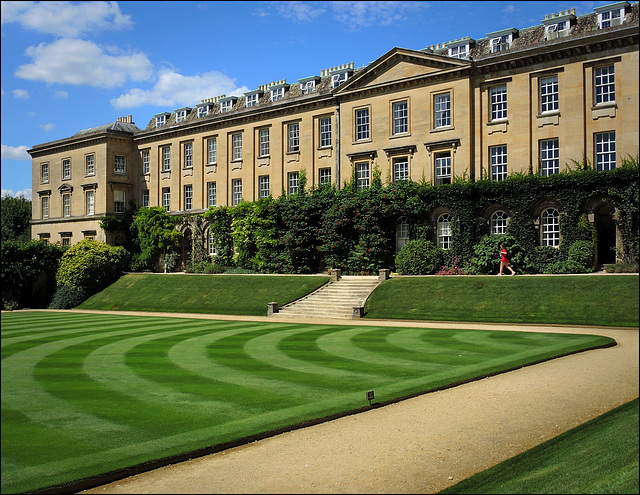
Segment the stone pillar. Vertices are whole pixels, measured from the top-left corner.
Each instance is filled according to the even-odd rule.
[[[331,281],[336,281],[340,280],[341,276],[341,269],[331,269],[330,273],[331,277]]]
[[[382,282],[386,280],[390,277],[390,269],[379,269],[379,274],[378,279],[381,283]]]
[[[362,306],[356,306],[358,307],[353,307],[352,319],[358,319],[362,317],[364,313],[364,307]]]
[[[268,302],[268,307],[267,316],[270,316],[274,314],[279,312],[279,306],[277,302],[270,302],[269,304]]]

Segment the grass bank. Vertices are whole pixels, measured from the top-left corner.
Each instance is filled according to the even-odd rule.
[[[408,396],[445,387],[581,350],[614,344],[611,338],[590,335],[364,326],[300,325],[291,323],[203,320],[199,319],[44,311],[40,312],[1,312],[2,336],[2,493],[24,493],[116,472],[164,459],[165,464],[211,448],[322,418],[368,408],[367,391],[375,390],[375,401],[382,404]],[[79,486],[67,487],[67,491],[77,491]]]
[[[126,274],[113,284],[101,292],[92,296],[80,305],[78,309],[144,311],[266,316],[268,302],[277,302],[281,305],[291,302],[318,288],[329,280],[329,276],[211,275],[180,274]]]
[[[636,399],[515,457],[477,474],[441,492],[445,494],[523,494],[556,493],[633,494],[639,491],[638,471],[639,467],[639,400]]]
[[[583,325],[637,327],[639,323],[639,277],[635,275],[568,276],[441,276],[419,277],[393,277],[376,288],[367,301],[365,310],[367,318],[448,321]]]

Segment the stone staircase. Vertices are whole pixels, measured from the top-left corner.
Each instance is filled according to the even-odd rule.
[[[379,278],[375,276],[342,276],[336,281],[331,281],[308,295],[282,307],[276,312],[268,315],[275,318],[342,318],[347,319],[358,318],[362,316],[366,299],[380,282]]]

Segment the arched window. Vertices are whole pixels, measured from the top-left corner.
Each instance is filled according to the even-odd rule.
[[[541,219],[541,246],[550,246],[557,247],[559,246],[560,238],[559,213],[555,208],[550,208],[542,212]]]
[[[491,216],[490,223],[490,233],[494,235],[504,235],[506,232],[508,215],[503,211],[497,211]]]
[[[401,217],[398,221],[396,225],[396,251],[399,252],[406,245],[409,240],[409,223],[406,217]]]
[[[443,214],[438,218],[437,225],[437,232],[438,246],[443,249],[449,249],[451,244],[451,238],[452,234],[451,225],[451,216],[448,214]]]

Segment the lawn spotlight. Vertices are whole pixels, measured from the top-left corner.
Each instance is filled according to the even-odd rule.
[[[367,400],[369,401],[370,405],[372,405],[371,402],[374,398],[374,391],[372,390],[366,393]]]

